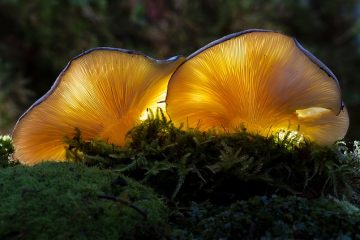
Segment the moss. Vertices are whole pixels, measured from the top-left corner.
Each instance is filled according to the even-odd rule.
[[[344,196],[351,201],[359,199],[360,187],[360,164],[359,157],[355,154],[357,150],[351,151],[343,143],[327,147],[322,147],[307,141],[300,141],[300,138],[289,134],[280,134],[266,138],[258,135],[248,133],[242,128],[236,134],[208,132],[202,132],[195,129],[184,130],[175,127],[159,111],[156,115],[151,117],[130,131],[128,135],[128,144],[121,148],[100,141],[82,142],[80,132],[74,139],[69,140],[68,157],[72,160],[84,163],[89,166],[117,169],[127,175],[145,183],[170,199],[175,199],[179,201],[200,201],[209,200],[223,204],[228,204],[234,201],[248,198],[257,195],[295,195],[311,198],[328,195],[340,197]]]
[[[0,169],[0,239],[132,239],[146,237],[156,238],[162,235],[167,218],[167,209],[159,198],[149,189],[132,180],[114,172],[85,167],[77,164],[61,163],[45,163],[32,167],[18,166]]]
[[[67,157],[73,163],[45,163],[30,167],[8,165],[0,170],[0,239],[140,239],[144,238],[189,239],[318,238],[358,238],[360,213],[359,207],[360,177],[360,166],[359,143],[349,144],[341,142],[329,147],[322,147],[307,141],[302,141],[287,134],[277,135],[266,138],[248,133],[244,128],[234,134],[209,132],[201,132],[196,129],[185,130],[173,126],[160,111],[129,131],[127,144],[122,148],[99,140],[87,142],[82,140],[80,131],[73,139],[67,139]],[[7,162],[12,150],[5,153]],[[155,194],[161,195],[161,201]]]
[[[360,210],[349,203],[330,198],[322,198],[311,200],[294,196],[285,198],[275,196],[271,197],[261,196],[257,196],[244,201],[235,202],[228,207],[221,207],[206,203],[199,204],[194,203],[175,219],[177,228],[173,232],[175,239],[358,239],[360,230]]]

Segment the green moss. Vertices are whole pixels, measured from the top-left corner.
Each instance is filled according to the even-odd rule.
[[[127,175],[145,183],[152,187],[157,191],[170,199],[176,199],[180,201],[198,201],[209,200],[224,203],[226,198],[228,203],[258,195],[296,195],[312,198],[330,194],[339,197],[345,196],[351,201],[359,199],[360,185],[360,162],[354,146],[354,151],[346,147],[343,143],[327,147],[322,147],[307,141],[299,141],[299,138],[286,134],[271,136],[267,138],[249,133],[243,129],[234,134],[225,133],[203,132],[193,129],[185,131],[176,127],[159,112],[130,131],[128,135],[128,144],[124,147],[120,148],[102,141],[96,141],[86,142],[82,141],[80,133],[73,139],[69,141],[68,155],[69,159],[84,163],[89,166],[117,169]]]
[[[0,239],[130,239],[146,237],[156,238],[162,235],[167,218],[167,209],[151,190],[119,174],[109,171],[85,167],[77,164],[61,163],[45,163],[32,167],[18,166],[0,169]]]
[[[248,133],[244,128],[234,134],[209,132],[203,132],[193,129],[177,128],[159,112],[129,131],[127,144],[123,147],[115,146],[100,140],[83,141],[79,131],[73,139],[67,139],[67,158],[74,163],[46,163],[31,167],[8,165],[0,170],[0,239],[140,239],[144,238],[191,239],[315,238],[358,238],[360,218],[359,202],[360,182],[360,143],[348,144],[340,142],[329,147],[323,147],[287,134],[271,136],[267,138]],[[166,205],[156,196],[154,192],[162,197]],[[6,150],[6,162],[11,151]],[[8,144],[12,150],[11,140]]]
[[[177,228],[173,233],[176,239],[358,239],[360,236],[360,210],[349,203],[329,198],[322,198],[311,200],[294,196],[285,198],[274,196],[269,198],[264,196],[262,197],[254,197],[244,201],[236,202],[227,207],[221,207],[206,203],[199,204],[194,203],[181,214],[178,214],[176,220]]]

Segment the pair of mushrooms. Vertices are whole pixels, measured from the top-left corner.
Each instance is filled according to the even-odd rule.
[[[147,109],[166,108],[166,112],[175,125],[185,124],[189,128],[197,127],[201,130],[216,129],[232,132],[242,126],[250,132],[254,132],[264,135],[281,130],[297,131],[303,136],[322,145],[328,145],[345,136],[349,123],[348,114],[342,100],[338,81],[335,76],[324,64],[305,49],[294,39],[280,33],[266,30],[249,30],[226,36],[203,47],[185,59],[177,56],[166,60],[156,60],[139,52],[110,48],[96,48],[85,52],[72,60],[60,74],[50,91],[32,105],[18,121],[13,132],[13,139],[16,150],[14,156],[23,163],[31,165],[45,160],[64,161],[65,154],[64,136],[73,137],[76,128],[80,129],[84,140],[103,139],[120,146],[124,144],[126,134],[133,126],[146,117]]]

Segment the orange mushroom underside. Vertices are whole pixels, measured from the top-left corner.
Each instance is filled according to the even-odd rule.
[[[186,60],[175,72],[169,82],[167,97],[167,113],[176,125],[184,124],[190,128],[198,128],[202,130],[215,129],[222,131],[234,132],[241,127],[245,127],[247,131],[261,134],[266,136],[276,131],[283,130],[297,131],[307,138],[323,145],[330,144],[339,139],[343,138],[348,128],[349,123],[346,108],[342,106],[341,93],[335,76],[321,62],[300,46],[298,42],[292,38],[276,32],[252,30],[227,36],[208,45],[191,55]]]
[[[13,139],[16,147],[15,158],[26,164],[33,164],[45,160],[65,161],[65,150],[64,137],[74,137],[76,127],[80,130],[83,140],[102,139],[117,145],[123,145],[126,133],[146,115],[147,108],[155,109],[159,106],[158,102],[164,101],[169,78],[178,65],[182,62],[183,58],[177,58],[161,61],[152,59],[141,54],[117,49],[100,48],[91,50],[83,54],[71,61],[58,78],[51,90],[28,110],[17,123],[13,133]]]

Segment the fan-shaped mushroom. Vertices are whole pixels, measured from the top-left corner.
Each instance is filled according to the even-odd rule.
[[[156,109],[159,101],[164,101],[169,78],[178,65],[184,60],[180,57],[175,57],[165,60],[156,60],[146,56],[139,52],[110,48],[96,48],[85,52],[72,60],[60,74],[50,91],[37,101],[30,108],[18,121],[13,132],[13,139],[15,147],[15,158],[26,164],[33,164],[45,160],[61,161],[65,159],[64,136],[72,137],[75,133],[75,127],[80,130],[83,138],[87,140],[99,138],[104,139],[113,144],[122,145],[126,134],[146,113],[147,108]]]
[[[297,131],[305,137],[323,145],[330,144],[339,139],[343,138],[347,131],[349,122],[347,112],[342,102],[339,84],[334,74],[319,60],[301,46],[297,40],[280,33],[264,30],[248,30],[243,32],[232,34],[211,43],[192,54],[186,60],[175,72],[169,82],[168,91],[166,101],[168,114],[175,124],[184,124],[191,128],[198,127],[202,130],[207,130],[211,128],[224,129],[231,132],[243,125],[249,132],[255,132],[266,136],[270,133],[281,130],[288,130]]]

